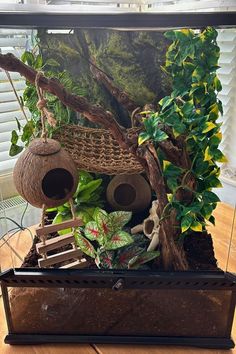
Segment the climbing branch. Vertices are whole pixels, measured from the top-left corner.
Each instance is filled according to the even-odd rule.
[[[90,65],[90,70],[97,81],[103,84],[106,88],[112,95],[112,96],[116,98],[119,103],[131,114],[136,108],[137,110],[137,105],[128,95],[128,94],[123,91],[116,86],[110,77],[107,76],[105,72],[101,70],[95,65],[94,60],[93,60]]]
[[[118,142],[122,147],[127,148],[127,139],[125,139],[125,129],[120,126],[115,119],[111,112],[105,111],[102,107],[90,104],[86,98],[72,94],[66,91],[62,85],[60,84],[58,80],[54,79],[47,78],[43,75],[41,75],[38,83],[40,88],[45,91],[49,92],[58,97],[61,102],[65,105],[73,110],[81,113],[92,122],[102,125],[104,128],[109,129]],[[17,58],[13,55],[9,53],[5,55],[0,54],[0,67],[6,71],[17,72],[26,78],[26,80],[34,84],[36,79],[37,71],[22,62]]]

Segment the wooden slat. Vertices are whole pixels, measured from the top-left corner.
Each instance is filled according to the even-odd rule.
[[[78,260],[76,261],[65,265],[59,268],[62,269],[66,269],[79,268],[83,268],[85,267],[87,263],[86,259],[82,258],[84,259]]]
[[[75,240],[74,236],[70,233],[71,234],[62,235],[46,241],[46,243],[44,246],[43,242],[36,244],[36,249],[39,254],[43,254],[47,252],[58,248],[63,246],[74,242]]]
[[[49,234],[57,231],[62,230],[69,228],[81,226],[83,225],[83,223],[81,219],[74,219],[76,220],[71,220],[63,222],[59,224],[47,225],[43,227],[39,227],[36,229],[36,233],[39,237],[44,235],[48,235]]]
[[[39,259],[38,262],[39,266],[42,267],[46,267],[52,265],[68,260],[82,256],[82,254],[81,250],[77,249],[70,249],[72,250],[65,251],[55,255],[49,256],[45,259]]]

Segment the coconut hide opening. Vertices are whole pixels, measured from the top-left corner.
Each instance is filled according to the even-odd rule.
[[[42,183],[42,190],[46,197],[51,198],[49,199],[57,200],[64,199],[71,191],[73,187],[74,183],[73,177],[71,173],[66,170],[62,168],[58,168],[56,169],[50,170],[44,177]]]
[[[118,186],[117,187],[114,192],[114,198],[116,202],[117,203],[122,206],[126,206],[130,205],[135,201],[136,197],[136,191],[132,185],[125,183],[123,183]]]

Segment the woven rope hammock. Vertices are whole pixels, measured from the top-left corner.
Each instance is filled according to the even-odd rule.
[[[90,172],[95,172],[109,175],[128,174],[137,174],[143,172],[143,168],[134,155],[120,147],[109,131],[102,129],[90,128],[81,126],[67,125],[61,128],[54,136],[54,138],[60,141],[63,146],[72,156],[78,168]],[[131,128],[127,130],[129,137],[137,136],[141,128]]]

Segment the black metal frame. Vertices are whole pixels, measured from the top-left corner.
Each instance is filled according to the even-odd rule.
[[[0,274],[0,279],[2,286],[9,287],[44,287],[93,288],[114,288],[118,281],[122,279],[122,286],[120,289],[186,289],[203,290],[207,289],[216,290],[233,290],[236,294],[236,274],[220,271],[207,271],[163,272],[139,270],[107,270],[85,269],[62,269],[14,268]]]
[[[184,345],[213,348],[234,348],[234,343],[230,337],[236,299],[236,274],[220,272],[161,272],[127,271],[76,270],[42,269],[22,269],[10,270],[0,275],[1,286],[9,332],[5,339],[6,343],[17,344],[77,342],[84,343],[120,343],[153,344]],[[115,290],[122,288],[129,289],[177,289],[232,290],[231,308],[226,337],[222,338],[158,337],[103,336],[54,335],[16,334],[10,332],[12,328],[8,295],[8,287],[62,287],[111,288]],[[179,28],[183,27],[200,28],[208,26],[221,27],[227,27],[236,26],[236,12],[210,13],[141,13],[95,14],[32,13],[14,12],[0,12],[0,28],[48,28],[53,29],[70,28],[112,28],[133,29],[137,30],[146,29],[164,30],[170,28]],[[116,286],[119,281],[120,286]]]
[[[187,27],[196,28],[200,28],[208,26],[221,27],[228,27],[236,25],[236,12],[217,12],[195,13],[191,12],[167,13],[126,13],[108,14],[54,13],[41,13],[37,12],[33,13],[15,12],[0,12],[0,28],[48,28],[53,29],[70,28],[111,28],[136,29],[162,29]]]
[[[195,272],[154,272],[146,271],[84,270],[34,269],[20,268],[6,271],[0,275],[1,284],[4,304],[9,333],[5,339],[5,343],[12,344],[55,343],[122,343],[143,344],[180,345],[213,348],[222,348],[229,349],[234,347],[234,343],[230,336],[233,321],[234,311],[236,300],[236,274],[219,271]],[[49,288],[54,287],[83,288],[112,288],[113,290],[132,289],[168,289],[211,290],[228,290],[232,291],[232,296],[226,334],[224,338],[181,337],[164,337],[114,336],[83,335],[39,334],[15,334],[12,330],[8,292],[7,287],[45,287]],[[122,284],[118,288],[117,284]]]

